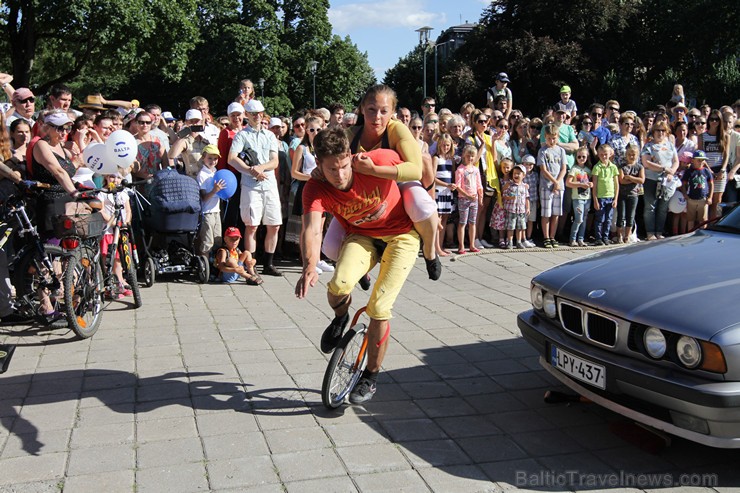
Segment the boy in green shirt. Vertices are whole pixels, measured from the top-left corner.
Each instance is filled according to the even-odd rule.
[[[613,148],[609,144],[604,144],[599,147],[597,154],[599,161],[592,169],[593,187],[595,194],[594,207],[595,211],[594,230],[597,246],[611,243],[609,236],[611,224],[613,217],[613,209],[618,200],[619,186],[618,180],[619,172],[617,167],[611,160],[614,154]]]

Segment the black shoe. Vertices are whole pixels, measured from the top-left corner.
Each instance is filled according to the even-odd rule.
[[[283,276],[282,272],[277,269],[274,265],[266,265],[264,266],[263,267],[262,274],[272,276],[279,277]]]
[[[344,331],[349,321],[349,313],[347,313],[341,317],[335,317],[323,333],[321,339],[321,351],[327,354],[332,352],[340,342]]]
[[[0,345],[0,373],[3,373],[7,371],[9,364],[16,347],[15,345]]]
[[[370,289],[371,285],[371,280],[368,274],[365,274],[359,281],[359,283],[362,289],[366,291]]]
[[[604,246],[605,244],[605,242],[603,240],[599,239],[597,239],[594,243],[595,246]]]
[[[439,256],[435,256],[434,260],[429,260],[425,258],[426,268],[428,273],[429,279],[433,280],[437,280],[440,278],[442,271],[442,265]]]
[[[363,377],[357,383],[349,396],[349,400],[351,404],[362,404],[372,399],[376,392],[377,388],[376,383],[367,378]]]
[[[32,320],[27,317],[25,317],[16,313],[12,313],[4,317],[0,318],[0,325],[12,325],[26,323]]]

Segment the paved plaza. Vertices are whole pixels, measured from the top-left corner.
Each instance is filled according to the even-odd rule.
[[[77,342],[66,330],[0,328],[0,340],[19,344],[8,372],[0,376],[0,492],[249,492],[476,492],[524,488],[538,491],[635,489],[698,491],[734,490],[740,485],[739,452],[706,448],[677,438],[659,455],[651,455],[609,431],[622,418],[592,404],[545,404],[542,396],[547,389],[564,389],[539,366],[535,352],[523,341],[516,326],[516,314],[529,307],[529,279],[541,270],[591,251],[560,249],[556,251],[492,251],[443,260],[445,270],[439,283],[428,280],[420,258],[395,306],[390,346],[375,399],[363,407],[344,407],[330,413],[321,405],[320,388],[328,357],[318,349],[320,335],[330,320],[324,285],[331,277],[324,273],[306,300],[297,300],[292,291],[299,274],[298,264],[283,264],[284,278],[265,277],[263,286],[200,284],[175,278],[143,289],[144,306],[136,311],[126,302],[113,302],[104,314],[102,327],[92,339]],[[363,306],[369,294],[357,289],[353,307]],[[680,482],[716,487],[672,488]]]

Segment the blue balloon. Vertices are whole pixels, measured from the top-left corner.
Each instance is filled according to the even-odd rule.
[[[216,193],[221,199],[226,200],[230,198],[235,194],[237,186],[237,181],[235,175],[229,169],[223,169],[216,172],[213,178],[213,183],[223,180],[227,186]]]

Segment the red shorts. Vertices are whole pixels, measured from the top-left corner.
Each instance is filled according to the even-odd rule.
[[[106,234],[102,236],[100,248],[101,246],[101,253],[103,258],[107,257],[108,251],[108,247],[113,243],[114,235],[112,234]],[[118,250],[115,257],[116,259],[120,258]]]

